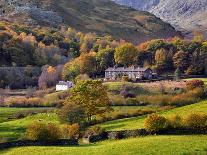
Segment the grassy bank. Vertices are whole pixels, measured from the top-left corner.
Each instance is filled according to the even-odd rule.
[[[98,155],[96,154],[105,155],[161,155],[177,155],[186,154],[191,155],[195,154],[206,155],[207,153],[207,136],[201,136],[152,136],[140,138],[130,139],[115,141],[106,141],[94,144],[86,145],[75,147],[26,147],[9,149],[9,150],[0,151],[0,154],[5,155],[15,155],[19,154],[24,155],[52,155],[50,154],[57,155],[63,154],[78,155]]]
[[[99,125],[107,130],[119,130],[132,129],[143,128],[144,122],[145,117],[146,119],[146,115],[144,116],[131,118],[118,120],[107,122]],[[207,101],[204,101],[194,104],[178,108],[177,108],[167,111],[160,112],[158,113],[164,116],[170,116],[178,114],[179,115],[183,115],[196,112],[207,112]]]

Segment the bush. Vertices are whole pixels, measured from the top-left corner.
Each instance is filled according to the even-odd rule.
[[[94,127],[90,127],[85,133],[85,135],[91,135],[89,136],[94,135],[99,135],[103,134],[104,130],[99,126],[92,126]]]
[[[176,128],[174,129],[182,127],[183,123],[182,125],[182,118],[178,115],[174,115],[176,116],[173,116],[168,119],[170,127],[172,128]]]
[[[80,126],[77,124],[73,124],[71,125],[65,125],[63,128],[63,137],[67,139],[78,139],[80,132]]]
[[[201,80],[191,80],[186,82],[186,86],[188,90],[192,90],[196,88],[204,88],[205,85],[203,81]]]
[[[54,141],[60,139],[61,135],[60,129],[54,124],[50,123],[48,125],[46,124],[41,123],[37,122],[34,122],[34,123],[28,126],[26,130],[26,139],[30,140],[34,140],[47,141],[47,140]]]
[[[144,123],[145,129],[151,132],[157,132],[161,130],[166,129],[168,125],[168,122],[166,118],[162,116],[160,116],[156,114],[152,114],[150,115],[146,118],[146,119]]]
[[[122,81],[125,82],[129,82],[130,80],[128,76],[122,76]]]
[[[12,107],[41,107],[42,105],[42,100],[39,98],[30,98],[28,99],[24,97],[18,97],[20,98],[16,97],[11,99],[6,103],[7,106]]]
[[[196,129],[202,129],[206,127],[207,126],[206,122],[207,124],[207,115],[201,114],[197,114],[193,113],[195,114],[190,114],[185,117],[187,118],[184,118],[184,125],[189,128]]]

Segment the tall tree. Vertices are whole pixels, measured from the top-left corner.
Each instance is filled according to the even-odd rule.
[[[106,89],[104,85],[102,85],[102,82],[97,80],[87,80],[83,81],[78,81],[74,88],[70,91],[70,97],[66,99],[65,104],[73,103],[80,106],[84,109],[84,112],[89,122],[92,120],[92,116],[106,112],[109,108],[109,100]]]
[[[133,45],[129,43],[124,43],[126,44],[121,45],[115,49],[115,62],[118,64],[124,65],[126,66],[135,65],[137,61],[138,53],[138,52],[137,48]]]

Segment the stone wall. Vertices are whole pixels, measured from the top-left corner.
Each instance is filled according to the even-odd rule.
[[[78,140],[74,139],[72,140],[66,140],[50,141],[32,141],[28,140],[14,141],[10,142],[0,143],[0,150],[5,149],[16,147],[34,146],[74,146],[78,145]]]

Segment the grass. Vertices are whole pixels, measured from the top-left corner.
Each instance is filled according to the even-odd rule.
[[[121,130],[132,129],[143,128],[144,126],[144,120],[147,116],[146,115],[138,117],[123,119],[107,122],[99,125],[102,127],[107,130]],[[184,115],[190,113],[197,112],[201,112],[206,113],[207,111],[207,101],[204,101],[194,104],[183,107],[177,108],[167,111],[158,112],[158,114],[160,114],[164,116],[170,116],[178,114],[180,115]]]
[[[20,138],[25,131],[25,128],[30,124],[33,122],[40,122],[47,123],[52,122],[58,124],[60,123],[59,119],[57,115],[58,114],[52,113],[40,113],[35,115],[26,117],[26,118],[14,120],[6,122],[0,123],[0,139],[7,139],[12,140]]]
[[[0,123],[6,122],[7,121],[11,121],[9,118],[14,115],[21,112],[33,111],[37,112],[42,110],[45,109],[49,109],[47,108],[12,108],[0,107]]]
[[[206,149],[207,147],[207,136],[202,135],[198,136],[151,136],[140,138],[129,139],[116,141],[105,141],[98,143],[88,145],[84,145],[76,147],[27,147],[15,148],[7,150],[0,151],[0,155],[19,155],[17,154],[26,155],[30,154],[35,155],[52,155],[50,154],[57,155],[65,154],[76,155],[94,155],[98,154],[103,155],[173,155],[195,155],[193,154],[206,155],[207,153]]]

